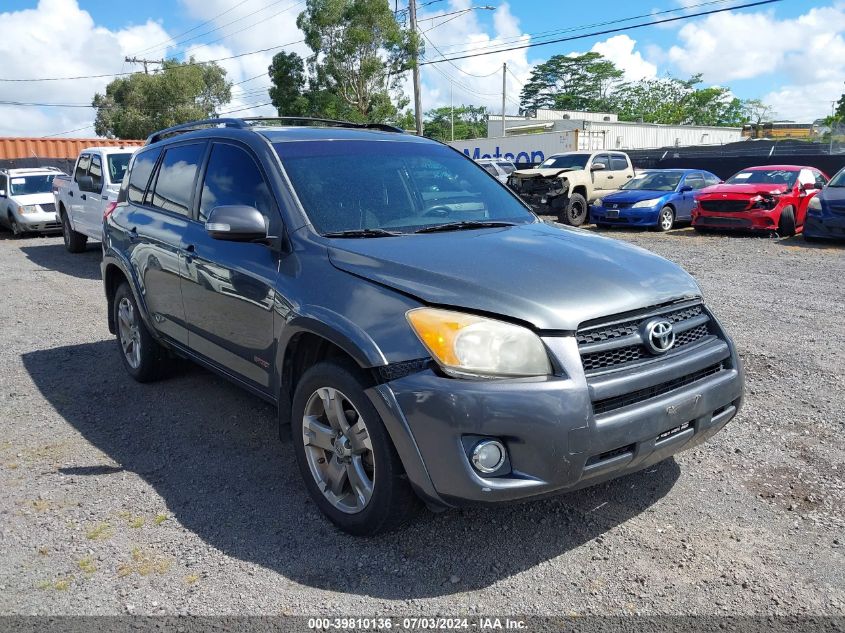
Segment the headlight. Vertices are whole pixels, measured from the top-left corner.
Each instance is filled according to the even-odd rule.
[[[808,210],[821,211],[821,203],[818,196],[813,196],[815,197],[811,198],[808,204]]]
[[[603,199],[601,198],[597,198],[593,203],[593,205],[598,207],[602,206],[603,202]]]
[[[661,198],[651,199],[643,200],[632,205],[633,208],[638,208],[653,207],[660,203]]]
[[[407,312],[406,316],[412,328],[436,361],[446,373],[456,376],[487,376],[510,377],[547,375],[551,373],[551,367],[545,347],[539,337],[528,329],[501,321],[453,311],[429,308],[419,308]]]
[[[19,207],[19,213],[23,214],[38,213],[40,210],[37,205],[23,205]]]

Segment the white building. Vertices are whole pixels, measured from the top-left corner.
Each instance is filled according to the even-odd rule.
[[[505,128],[506,134],[502,134],[502,115],[490,115],[487,124],[487,139],[519,136],[523,135],[578,130],[579,149],[648,149],[672,146],[686,146],[717,145],[742,141],[742,127],[730,127],[652,124],[639,122],[620,122],[616,114],[539,109],[527,117],[505,115]]]

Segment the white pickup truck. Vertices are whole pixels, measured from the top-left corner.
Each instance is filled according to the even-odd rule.
[[[101,240],[103,214],[109,204],[116,202],[118,192],[132,154],[132,149],[121,147],[92,147],[82,151],[77,159],[72,176],[61,175],[54,178],[52,186],[57,216],[61,224],[65,245],[68,251],[77,253],[85,250],[88,239]]]

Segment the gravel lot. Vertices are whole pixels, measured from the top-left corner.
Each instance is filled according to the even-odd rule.
[[[139,386],[125,374],[107,327],[97,245],[78,256],[65,252],[60,238],[0,239],[0,552],[0,614],[110,614],[135,613],[364,615],[581,614],[845,614],[845,446],[845,246],[810,246],[801,239],[700,236],[685,228],[667,235],[616,231],[611,234],[677,261],[698,277],[709,302],[736,339],[748,373],[746,405],[740,416],[708,444],[636,475],[555,499],[528,504],[427,515],[407,530],[364,541],[339,533],[318,515],[300,484],[290,443],[279,443],[270,406],[188,363],[165,382]]]

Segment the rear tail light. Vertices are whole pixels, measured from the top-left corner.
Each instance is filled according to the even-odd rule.
[[[105,221],[112,214],[115,209],[117,205],[117,201],[112,201],[107,204],[104,210],[103,215],[103,220]]]

